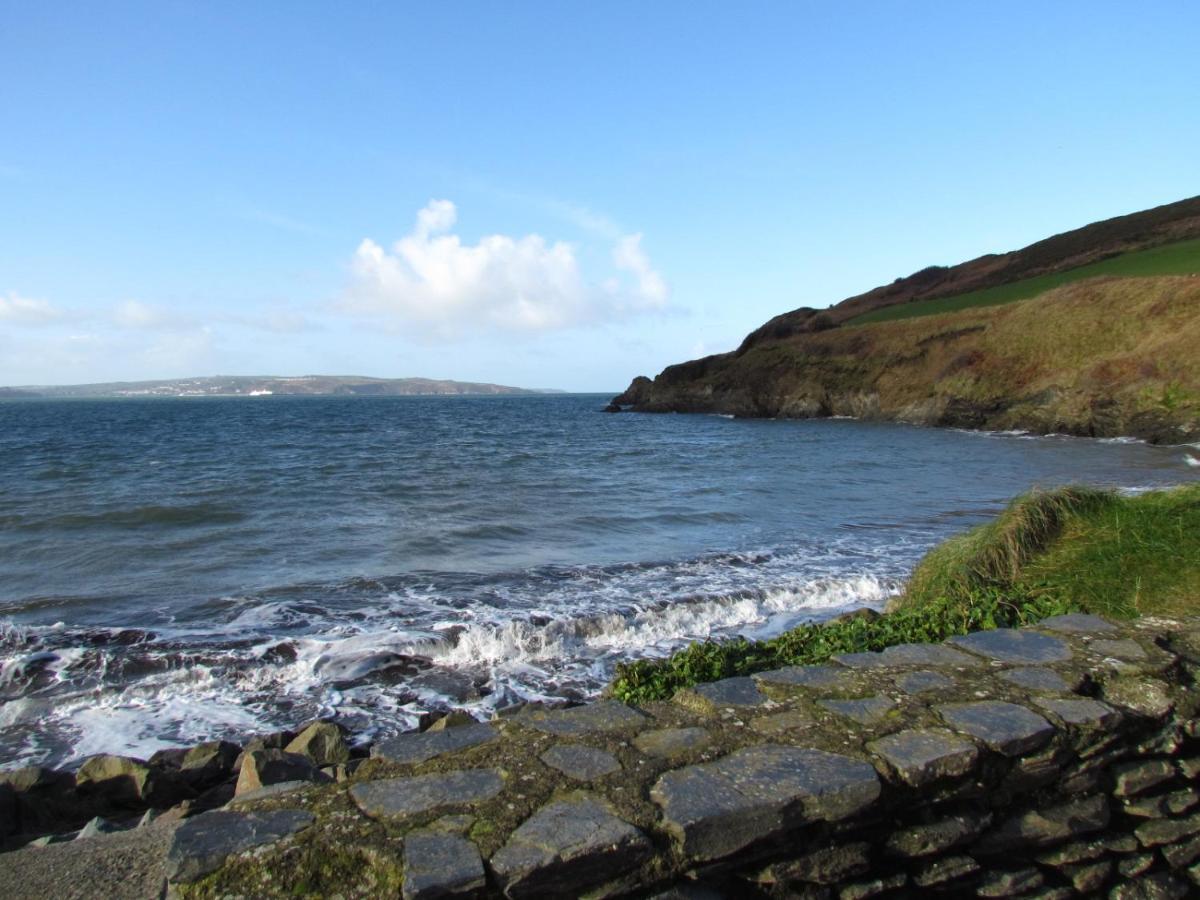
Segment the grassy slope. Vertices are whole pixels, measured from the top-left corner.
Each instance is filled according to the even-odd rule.
[[[1196,614],[1200,609],[1200,487],[1199,483],[1176,489],[1128,497],[1079,487],[1019,497],[994,521],[937,546],[917,567],[907,590],[888,614],[878,618],[853,618],[824,625],[803,625],[767,642],[738,641],[696,643],[663,660],[634,662],[620,666],[610,692],[629,703],[671,697],[677,689],[697,683],[781,666],[819,663],[838,653],[874,650],[911,641],[937,641],[973,630],[1026,624],[1054,614],[1081,609],[1121,618],[1142,614]]]
[[[820,414],[861,415],[915,422],[1112,436],[1130,433],[1176,443],[1200,423],[1200,277],[1100,278],[1068,285],[1024,302],[802,335],[759,344],[743,354],[720,358],[700,376],[684,375],[676,384],[661,378],[654,388],[667,408],[710,408],[744,415],[807,416],[819,404]],[[853,407],[855,396],[877,396],[877,407],[866,412]],[[1170,438],[1174,427],[1185,426],[1180,438]]]
[[[1063,285],[1098,276],[1139,277],[1162,275],[1183,275],[1200,273],[1200,238],[1141,251],[1127,253],[1071,270],[1049,274],[954,296],[888,306],[850,319],[845,325],[857,325],[919,317],[973,308],[1003,304],[1031,298]]]

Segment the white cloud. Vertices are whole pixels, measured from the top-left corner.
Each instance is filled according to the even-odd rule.
[[[113,312],[113,321],[118,325],[125,328],[154,330],[178,327],[187,323],[180,317],[168,310],[135,300],[126,300],[118,305]]]
[[[0,295],[0,322],[22,325],[45,325],[61,320],[66,313],[45,300],[24,297],[10,291],[7,297]]]
[[[434,200],[418,213],[414,229],[388,250],[368,238],[361,242],[351,262],[351,281],[342,302],[349,311],[382,316],[443,338],[480,330],[545,331],[618,318],[666,306],[668,287],[640,246],[641,234],[618,237],[611,257],[617,274],[598,284],[590,283],[581,270],[574,246],[564,242],[549,243],[537,233],[523,236],[489,235],[471,246],[450,232],[457,220],[457,210],[450,200]]]

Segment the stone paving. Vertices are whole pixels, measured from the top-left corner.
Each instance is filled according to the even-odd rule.
[[[776,896],[859,898],[923,893],[993,897],[1142,896],[1181,897],[1200,890],[1200,738],[1194,682],[1200,670],[1200,621],[1122,624],[1071,614],[1025,629],[982,632],[937,645],[903,645],[875,653],[844,654],[824,665],[786,668],[689,688],[672,700],[634,709],[611,700],[565,709],[535,709],[497,720],[387,740],[341,784],[315,785],[186,821],[171,846],[172,890],[179,896],[268,896],[299,891],[367,897],[399,884],[405,897]]]

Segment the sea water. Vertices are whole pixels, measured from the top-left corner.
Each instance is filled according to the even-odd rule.
[[[1183,449],[1135,443],[974,433],[850,421],[761,421],[711,416],[604,414],[605,396],[549,396],[478,398],[210,398],[0,402],[0,766],[72,763],[96,751],[134,754],[221,737],[237,739],[321,716],[338,716],[363,740],[408,729],[426,709],[457,707],[481,715],[526,700],[580,700],[601,692],[620,660],[663,655],[695,639],[766,636],[859,607],[881,608],[929,546],[994,514],[1017,492],[1077,481],[1137,490],[1197,479]]]

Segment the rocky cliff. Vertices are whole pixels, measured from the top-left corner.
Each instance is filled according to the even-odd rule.
[[[739,416],[800,418],[844,416],[942,426],[1102,436],[1134,435],[1157,442],[1178,443],[1200,439],[1200,364],[1194,350],[1200,343],[1200,277],[1096,279],[1065,286],[1031,300],[952,313],[759,339],[738,351],[671,366],[654,379],[638,378],[613,402],[640,412],[720,412]]]
[[[1200,279],[1191,274],[1145,274],[1199,272],[1200,197],[1095,224],[1005,254],[987,256],[953,267],[932,267],[821,311],[804,308],[777,316],[747,336],[737,350],[671,366],[653,379],[640,376],[610,406],[648,412],[717,412],[749,417],[851,416],[931,425],[1101,436],[1133,435],[1159,442],[1184,442],[1200,438],[1200,372],[1192,351],[1200,334]],[[960,304],[958,299],[998,289],[1031,298],[1007,303],[990,296]],[[1083,277],[1097,271],[1128,272],[1141,277]],[[941,312],[944,303],[966,307]]]

